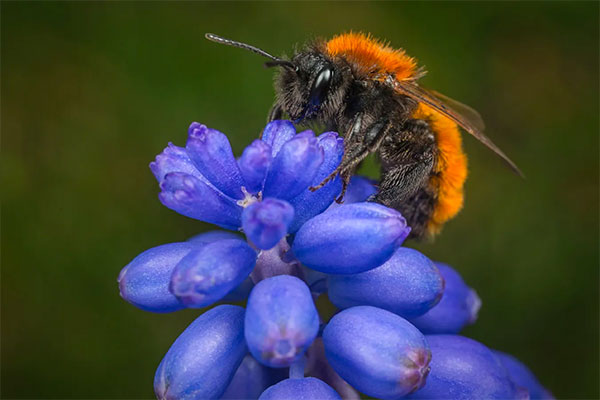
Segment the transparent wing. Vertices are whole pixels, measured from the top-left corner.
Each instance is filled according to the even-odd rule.
[[[432,97],[436,98],[442,102],[447,106],[460,115],[465,119],[471,123],[474,127],[481,131],[485,131],[485,124],[480,114],[476,110],[465,104],[451,98],[443,94],[433,90],[429,89],[421,88],[424,92],[429,93]]]
[[[483,121],[478,113],[471,108],[436,92],[421,88],[418,84],[413,81],[398,81],[394,80],[393,84],[397,91],[429,106],[452,120],[494,152],[504,160],[512,170],[520,176],[524,178],[524,175],[512,160],[501,150],[483,133],[484,125]]]

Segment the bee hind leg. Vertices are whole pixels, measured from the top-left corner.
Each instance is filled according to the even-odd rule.
[[[413,119],[405,122],[398,133],[387,136],[379,150],[379,154],[381,161],[381,175],[379,191],[372,200],[400,211],[406,219],[415,232],[415,236],[419,236],[424,226],[423,215],[429,215],[430,204],[433,200],[428,185],[435,161],[436,149],[435,139],[427,122]]]

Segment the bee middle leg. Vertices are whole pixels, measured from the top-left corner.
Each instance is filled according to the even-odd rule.
[[[392,126],[388,120],[380,120],[363,129],[363,120],[362,115],[358,114],[354,119],[350,130],[345,136],[345,149],[343,158],[338,167],[318,185],[309,189],[312,191],[318,190],[338,175],[342,178],[342,189],[340,195],[335,201],[341,203],[345,194],[347,187],[351,177],[359,163],[367,157],[371,153],[377,150],[390,130]]]
[[[278,102],[275,102],[271,108],[268,115],[267,119],[267,123],[271,122],[278,119],[282,119],[283,115],[283,111],[281,107]]]

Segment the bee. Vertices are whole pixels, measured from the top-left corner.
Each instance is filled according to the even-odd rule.
[[[275,80],[276,100],[268,116],[269,121],[286,117],[297,123],[317,123],[344,136],[344,155],[338,167],[318,185],[310,188],[315,191],[339,175],[344,186],[337,201],[341,202],[351,177],[361,162],[371,153],[376,153],[380,162],[381,174],[378,191],[372,200],[400,211],[411,228],[411,238],[434,237],[445,223],[462,209],[464,196],[463,188],[467,173],[467,160],[462,148],[459,126],[476,138],[504,160],[513,171],[522,176],[521,170],[483,133],[484,125],[478,113],[471,108],[436,92],[424,89],[416,82],[425,75],[424,69],[418,67],[416,60],[400,49],[395,49],[369,35],[351,32],[335,36],[330,41],[317,40],[307,45],[288,60],[276,57],[256,47],[208,33],[204,36],[211,41],[248,50],[268,58],[265,67],[279,67],[280,71]]]

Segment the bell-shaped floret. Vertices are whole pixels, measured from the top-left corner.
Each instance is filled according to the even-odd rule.
[[[293,253],[304,265],[321,272],[333,274],[354,274],[370,270],[382,264],[388,260],[409,234],[410,230],[401,214],[397,211],[376,203],[355,203],[341,206],[330,211],[320,214],[306,222],[297,233],[293,245]]]
[[[180,400],[209,399],[220,398],[226,389],[247,352],[243,331],[244,309],[238,306],[220,305],[206,312],[195,320],[175,341],[161,362],[156,372],[154,383],[154,389],[158,399],[176,399]]]
[[[266,178],[263,194],[266,197],[273,197],[286,200],[292,199],[306,189],[312,182],[324,158],[323,149],[318,145],[318,141],[314,136],[298,134],[288,141],[284,143],[279,152],[275,157]]]
[[[432,353],[431,370],[425,386],[411,395],[409,399],[458,399],[525,399],[529,397],[527,391],[520,390],[510,379],[506,370],[500,362],[486,346],[474,340],[459,335],[430,335],[426,337]]]
[[[361,305],[369,305],[385,309],[406,318],[423,314],[437,303],[441,298],[444,288],[444,282],[439,272],[432,261],[416,250],[400,246],[395,252],[390,259],[380,266],[362,273],[350,275],[331,275],[328,279],[329,297],[333,304],[340,308],[346,308]]]
[[[243,237],[238,234],[228,231],[216,230],[212,230],[214,231],[209,231],[198,234],[186,240],[195,244],[200,244],[202,245],[225,239],[236,239],[243,240]]]
[[[285,143],[293,138],[296,134],[296,130],[292,122],[288,120],[275,120],[268,123],[264,129],[260,139],[271,146],[273,158],[277,155],[284,144]]]
[[[187,242],[162,245],[145,251],[132,260],[128,265],[123,268],[118,277],[119,288],[121,297],[137,307],[147,311],[156,312],[170,312],[185,308],[169,290],[169,284],[173,270],[183,257],[195,248],[196,244]]]
[[[423,386],[428,373],[431,354],[424,336],[412,325],[401,317],[388,311],[370,306],[360,306],[347,309],[334,316],[324,329],[323,338],[327,360],[338,374],[357,390],[369,396],[385,399],[399,399]]]
[[[199,308],[207,306],[221,299],[238,286],[248,277],[256,262],[257,253],[245,242],[238,239],[224,239],[207,244],[188,253],[176,266],[171,277],[170,290],[182,303],[189,307]]]
[[[530,398],[532,400],[546,400],[555,399],[551,392],[544,388],[537,378],[527,366],[513,356],[502,352],[493,350],[494,355],[496,356],[507,370],[512,381],[519,386],[526,388],[529,392]]]
[[[256,284],[248,299],[245,321],[245,335],[250,351],[257,360],[265,365],[272,367],[287,367],[301,357],[317,335],[319,327],[319,317],[310,292],[305,283],[296,277],[285,275],[281,275],[266,279]]]
[[[242,227],[246,235],[251,242],[260,249],[267,250],[272,248],[288,233],[288,228],[294,217],[294,208],[287,202],[282,200],[271,198],[267,198],[262,201],[254,203],[245,208],[242,214]]]
[[[204,179],[191,160],[185,148],[182,148],[169,143],[162,153],[156,156],[155,161],[150,163],[150,168],[158,181],[160,183],[168,173],[175,172],[183,173],[195,176],[200,179]]]
[[[237,199],[241,199],[245,196],[240,189],[244,184],[237,162],[233,154],[229,141],[225,135],[217,130],[208,128],[204,125],[194,122],[189,126],[186,148],[188,155],[202,175],[223,193],[230,197]]]
[[[245,188],[249,193],[256,194],[263,189],[265,179],[273,158],[271,146],[264,141],[256,139],[247,147],[246,147],[238,161],[239,168],[245,183]]]
[[[167,207],[179,213],[188,217],[215,224],[224,228],[235,230],[240,227],[240,222],[242,210],[235,202],[195,176],[179,172],[171,172],[166,175],[160,184],[161,192],[159,196],[160,201]]]
[[[445,288],[440,302],[425,314],[417,317],[409,319],[416,327],[426,334],[457,333],[465,326],[475,322],[481,305],[481,301],[474,290],[467,286],[459,274],[453,269],[447,265],[440,263],[435,263],[445,281]]]
[[[287,371],[284,369],[275,369],[269,368],[259,363],[249,354],[244,357],[241,364],[237,370],[232,380],[221,398],[223,400],[257,399],[267,388],[283,379],[287,378]]]
[[[295,216],[289,230],[293,233],[297,231],[301,225],[311,218],[327,209],[340,193],[342,185],[340,177],[337,175],[334,179],[326,184],[321,188],[313,192],[308,188],[289,201],[295,209]],[[325,132],[318,137],[318,144],[323,149],[324,155],[323,163],[321,165],[311,184],[313,186],[317,186],[337,168],[342,159],[344,150],[343,141],[335,132]]]
[[[309,376],[308,378],[288,379],[282,381],[270,387],[262,393],[258,400],[310,400],[314,399],[323,400],[341,400],[341,398],[335,390],[321,380]]]

